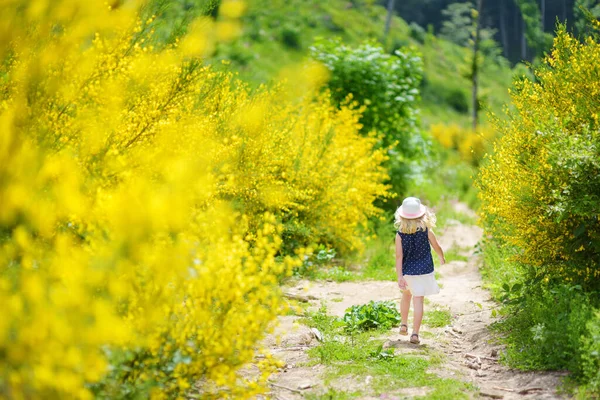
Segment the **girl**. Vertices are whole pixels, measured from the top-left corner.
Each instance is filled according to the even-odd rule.
[[[410,343],[419,344],[419,331],[423,315],[424,296],[440,293],[434,275],[434,267],[430,245],[438,255],[441,265],[445,264],[444,254],[432,230],[435,225],[436,219],[435,214],[422,205],[419,199],[414,197],[407,197],[395,213],[395,225],[397,232],[395,241],[396,247],[396,267],[399,288],[403,291],[401,303],[401,318],[400,335],[408,335],[407,321],[411,298],[413,298],[413,332],[410,338]]]

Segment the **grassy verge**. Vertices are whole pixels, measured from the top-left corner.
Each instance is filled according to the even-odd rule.
[[[482,246],[483,260],[482,275],[494,298],[502,304],[499,312],[502,317],[492,328],[499,332],[506,349],[502,361],[513,368],[524,370],[568,370],[571,374],[565,382],[565,389],[578,398],[600,398],[600,331],[600,314],[598,310],[600,294],[596,292],[585,293],[580,286],[527,276],[519,265],[511,262],[509,249],[494,241],[485,241]]]

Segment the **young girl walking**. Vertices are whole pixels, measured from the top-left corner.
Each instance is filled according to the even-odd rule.
[[[445,264],[444,254],[432,230],[435,226],[436,220],[435,214],[422,204],[418,198],[408,196],[395,213],[395,225],[397,232],[395,240],[396,248],[396,268],[399,286],[402,291],[401,310],[401,318],[400,335],[408,335],[408,329],[407,322],[411,299],[413,300],[413,331],[410,337],[410,343],[420,344],[419,331],[423,316],[424,296],[436,294],[440,291],[434,276],[434,265],[431,253],[431,247],[437,253],[441,265]]]

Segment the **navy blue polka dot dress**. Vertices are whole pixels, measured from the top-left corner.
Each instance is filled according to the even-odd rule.
[[[402,260],[402,273],[408,285],[408,288],[413,295],[418,296],[425,296],[439,293],[440,291],[434,276],[434,267],[428,235],[428,229],[424,231],[420,230],[413,234],[408,234],[397,231],[397,234],[401,237],[403,255]]]
[[[428,229],[424,231],[420,230],[413,234],[408,234],[398,231],[402,241],[403,260],[402,267],[402,271],[403,275],[422,275],[431,273],[434,271],[434,267],[428,235]]]

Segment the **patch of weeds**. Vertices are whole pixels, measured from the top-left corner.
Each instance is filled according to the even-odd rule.
[[[452,316],[449,310],[443,309],[445,310],[439,309],[434,309],[424,313],[423,323],[428,326],[438,328],[446,326],[451,324],[452,320]]]
[[[331,335],[342,328],[345,323],[338,318],[327,314],[327,308],[325,303],[321,303],[320,307],[317,311],[309,312],[305,312],[305,317],[300,320],[300,322],[310,327],[318,329],[323,335]]]
[[[483,257],[483,262],[480,268],[481,273],[485,283],[484,287],[491,290],[493,296],[497,301],[503,294],[503,285],[506,283],[512,286],[516,283],[523,282],[525,278],[523,269],[518,264],[506,261],[513,255],[511,250],[507,247],[503,247],[500,243],[485,238],[478,246]]]
[[[318,346],[308,350],[309,356],[324,365],[336,365],[337,363],[358,362],[362,362],[372,358],[381,350],[381,341],[375,341],[369,340],[372,334],[369,332],[363,332],[355,334],[350,337],[346,336],[331,337]]]
[[[334,302],[341,302],[343,301],[343,297],[338,297],[336,298],[332,298],[331,301]]]

